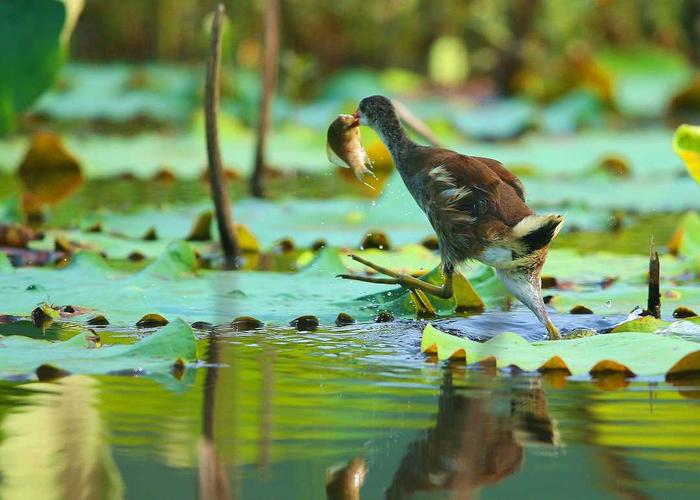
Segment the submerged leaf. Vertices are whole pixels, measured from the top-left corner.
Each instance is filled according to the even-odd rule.
[[[423,331],[421,351],[437,354],[439,360],[453,357],[464,358],[468,365],[493,357],[498,368],[514,366],[526,371],[568,370],[571,375],[595,374],[604,371],[616,371],[633,374],[638,376],[700,371],[700,345],[678,338],[634,332],[628,332],[615,335],[600,335],[574,339],[530,343],[515,333],[502,333],[483,343],[454,336],[440,331],[428,324]]]

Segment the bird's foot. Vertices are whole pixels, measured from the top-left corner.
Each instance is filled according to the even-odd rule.
[[[349,257],[381,274],[388,276],[388,278],[383,278],[345,274],[340,274],[336,276],[340,278],[371,283],[384,284],[391,284],[398,285],[412,291],[420,291],[443,298],[448,298],[452,296],[451,274],[445,285],[441,287],[423,281],[413,276],[406,274],[402,274],[371,262],[352,253]]]
[[[387,284],[394,284],[401,285],[401,278],[403,275],[384,267],[378,265],[354,254],[350,254],[349,257],[356,261],[374,270],[379,273],[391,277],[389,278],[378,278],[366,276],[361,276],[350,274],[340,274],[336,276],[345,279],[372,283]]]

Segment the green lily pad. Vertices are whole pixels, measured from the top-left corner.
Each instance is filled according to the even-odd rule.
[[[0,272],[8,272],[14,269],[9,259],[5,253],[4,252],[0,252]]]
[[[558,370],[567,371],[572,375],[580,375],[610,372],[619,372],[634,376],[666,375],[671,376],[683,373],[700,371],[700,344],[677,338],[636,332],[629,332],[612,335],[599,335],[567,340],[534,342],[530,343],[515,333],[502,333],[483,343],[454,336],[440,331],[428,324],[423,331],[421,351],[437,354],[438,359],[465,358],[468,365],[487,360],[494,360],[498,368],[514,366],[526,371],[537,371]]]
[[[16,116],[28,107],[51,85],[64,58],[60,37],[66,17],[66,10],[63,3],[55,0],[0,1],[0,80],[0,134],[4,135],[13,129]]]
[[[656,332],[661,329],[666,327],[671,323],[651,316],[645,316],[626,321],[614,327],[611,331],[611,333],[633,332],[648,333]]]
[[[70,339],[62,342],[52,342],[19,336],[0,337],[0,376],[5,377],[29,374],[41,365],[50,365],[70,373],[91,374],[102,374],[126,371],[142,371],[148,374],[164,374],[169,372],[177,361],[192,362],[196,360],[197,354],[194,334],[190,326],[181,319],[176,319],[157,332],[132,345],[117,345],[89,348],[85,335],[77,335]]]

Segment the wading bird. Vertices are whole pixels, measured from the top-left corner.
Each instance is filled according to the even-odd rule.
[[[497,160],[463,155],[447,149],[422,146],[413,142],[406,133],[390,100],[383,96],[372,96],[363,99],[354,115],[360,125],[367,125],[376,131],[389,150],[395,165],[407,188],[430,222],[438,238],[445,284],[439,286],[427,283],[409,275],[400,274],[353,255],[353,259],[389,278],[380,278],[343,274],[341,278],[373,283],[396,284],[408,289],[417,290],[443,298],[449,298],[453,296],[452,281],[454,270],[470,260],[477,260],[493,267],[509,292],[529,308],[546,328],[550,339],[560,339],[559,331],[549,318],[542,298],[540,274],[551,242],[564,222],[561,215],[537,216],[525,203],[523,183]]]

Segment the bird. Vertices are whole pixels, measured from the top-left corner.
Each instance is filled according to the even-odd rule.
[[[396,284],[410,290],[417,290],[445,299],[453,297],[453,273],[458,269],[475,260],[493,267],[508,291],[531,310],[547,331],[549,340],[559,339],[561,334],[548,315],[542,296],[540,275],[551,243],[561,228],[565,218],[561,215],[536,215],[526,202],[524,186],[518,178],[495,159],[464,155],[449,149],[419,145],[408,136],[390,99],[378,94],[361,100],[353,116],[359,125],[368,126],[376,132],[391,154],[395,166],[410,194],[427,217],[437,236],[444,282],[440,287],[406,274],[401,274],[373,263],[356,255],[349,255],[352,259],[388,277],[383,278],[350,274],[338,275],[344,279],[383,284]]]

